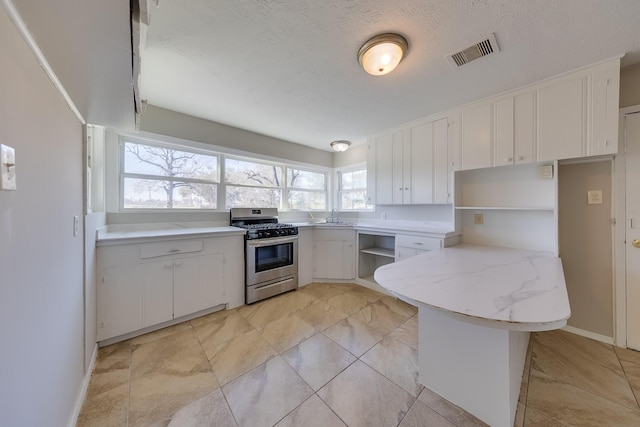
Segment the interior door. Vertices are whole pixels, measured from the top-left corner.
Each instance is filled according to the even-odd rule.
[[[640,351],[640,113],[636,113],[625,116],[626,140],[626,223],[626,237],[625,241],[626,265],[627,309],[627,346]]]

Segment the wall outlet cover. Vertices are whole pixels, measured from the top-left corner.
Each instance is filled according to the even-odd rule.
[[[539,172],[540,178],[545,179],[553,179],[553,165],[545,165],[539,167]]]
[[[602,190],[589,190],[588,193],[588,203],[589,205],[598,204],[603,204],[603,194]]]
[[[478,213],[474,214],[474,224],[479,225],[485,224],[484,223],[484,217],[482,213]]]

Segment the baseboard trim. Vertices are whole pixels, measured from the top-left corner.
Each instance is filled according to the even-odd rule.
[[[614,338],[595,333],[567,325],[562,328],[562,330],[578,335],[611,345],[615,345],[614,342]]]
[[[67,427],[75,427],[87,393],[90,381],[97,357],[98,349],[97,342],[94,347],[89,366],[84,376],[83,380],[77,393],[73,408],[68,420]]]

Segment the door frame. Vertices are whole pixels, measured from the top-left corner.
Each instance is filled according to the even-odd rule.
[[[627,319],[626,276],[626,246],[625,242],[627,222],[626,213],[626,137],[625,119],[626,115],[640,113],[640,104],[619,109],[619,149],[614,161],[614,208],[616,223],[614,241],[614,317],[614,345],[627,348]]]

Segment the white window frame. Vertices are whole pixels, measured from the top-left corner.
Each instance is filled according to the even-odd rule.
[[[366,172],[367,166],[365,162],[360,164],[352,165],[335,170],[336,181],[335,202],[336,211],[341,212],[375,212],[375,205],[370,205],[369,204],[370,208],[355,209],[343,209],[341,205],[341,197],[343,192],[348,192],[348,193],[360,191],[364,190],[366,195],[367,188],[365,182],[365,187],[356,189],[344,190],[342,188],[342,174],[347,173],[365,170]]]
[[[298,209],[290,208],[286,205],[285,210],[288,211],[315,211],[322,212],[330,210],[329,186],[329,175],[326,171],[305,167],[301,167],[290,165],[285,165],[285,191],[283,194],[283,204],[287,203],[289,199],[289,191],[297,191],[313,193],[323,193],[325,201],[325,209],[312,209],[308,208]],[[293,187],[289,185],[288,178],[288,173],[289,169],[292,169],[324,175],[324,189],[322,190],[309,189],[298,187]]]
[[[249,188],[272,189],[278,189],[281,191],[280,206],[276,208],[280,211],[283,210],[283,206],[285,198],[286,180],[286,166],[284,163],[267,161],[260,159],[242,156],[220,154],[222,166],[221,173],[221,184],[224,188],[224,200],[219,199],[218,206],[222,206],[221,210],[230,210],[226,206],[226,190],[227,186]],[[228,183],[226,180],[226,160],[228,159],[254,163],[268,165],[282,168],[283,174],[280,186],[268,186],[252,185]]]
[[[118,139],[118,154],[119,160],[118,175],[119,185],[118,206],[119,212],[210,212],[217,211],[220,204],[221,189],[222,155],[216,152],[195,148],[190,146],[166,143],[129,137],[120,135]],[[182,177],[173,178],[160,175],[129,173],[125,172],[125,144],[127,142],[136,144],[169,149],[216,157],[218,174],[217,181]],[[173,181],[216,185],[216,208],[139,208],[128,208],[124,207],[124,184],[125,178],[146,179],[162,181]]]

